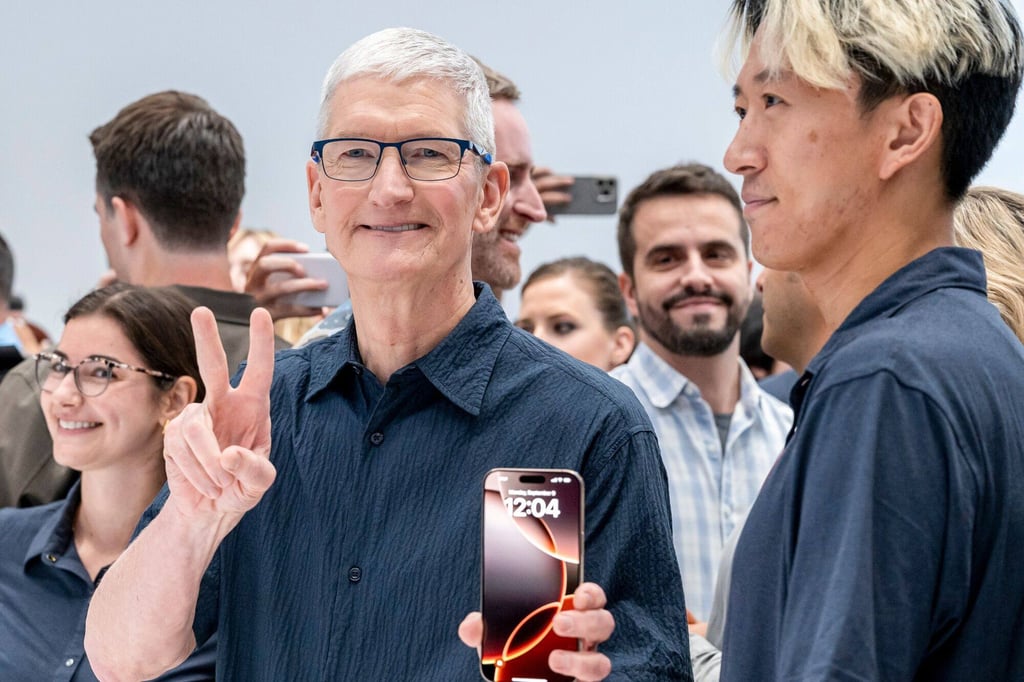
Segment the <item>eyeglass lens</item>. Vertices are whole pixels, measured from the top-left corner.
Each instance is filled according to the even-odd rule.
[[[411,179],[429,181],[448,179],[457,175],[460,169],[462,158],[462,148],[458,143],[440,139],[422,139],[403,142],[399,149],[404,170]],[[379,164],[382,148],[377,142],[362,140],[335,140],[324,145],[322,157],[324,171],[330,178],[348,181],[361,181],[373,177]]]
[[[113,374],[113,367],[109,361],[94,359],[87,360],[73,368],[65,362],[63,358],[57,357],[40,356],[37,361],[36,368],[37,379],[43,391],[50,392],[56,390],[68,372],[73,372],[76,386],[83,395],[92,397],[100,395],[106,389]]]

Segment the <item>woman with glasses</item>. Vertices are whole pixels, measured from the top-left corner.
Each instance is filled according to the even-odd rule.
[[[139,519],[165,481],[162,431],[167,422],[203,395],[190,322],[192,302],[174,290],[141,288],[117,284],[94,291],[75,303],[65,316],[65,330],[55,350],[37,355],[36,374],[42,390],[40,402],[53,442],[53,457],[60,463],[82,473],[65,500],[40,507],[0,510],[0,680],[96,680],[83,648],[86,614],[94,588],[127,545]],[[209,643],[178,667],[158,679],[178,681],[213,680],[215,644]]]
[[[515,325],[582,361],[608,371],[628,360],[636,344],[634,327],[614,273],[607,266],[584,257],[571,257],[544,264],[531,273],[522,287],[519,315]]]

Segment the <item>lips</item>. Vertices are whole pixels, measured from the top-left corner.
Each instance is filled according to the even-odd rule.
[[[426,225],[421,223],[404,223],[406,224],[386,225],[363,225],[364,228],[373,231],[392,233],[398,233],[418,230],[426,227]]]
[[[674,308],[682,308],[695,305],[712,305],[730,307],[733,301],[731,296],[720,292],[700,293],[696,293],[684,291],[671,297],[663,302],[663,308],[667,311]]]

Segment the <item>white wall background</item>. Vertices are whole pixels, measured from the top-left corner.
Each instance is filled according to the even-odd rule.
[[[248,168],[243,224],[273,229],[316,245],[319,237],[308,224],[303,167],[311,141],[321,79],[335,56],[359,37],[385,26],[410,25],[438,33],[511,76],[525,93],[521,106],[532,128],[536,161],[570,174],[618,174],[622,190],[628,190],[654,169],[682,160],[698,160],[718,167],[737,122],[731,111],[730,84],[718,72],[712,53],[729,5],[728,0],[558,2],[554,0],[512,0],[503,4],[481,0],[385,0],[366,2],[311,0],[303,4],[232,0],[37,2],[2,1],[0,20],[0,230],[12,244],[17,261],[15,289],[26,297],[29,315],[57,335],[63,310],[91,287],[106,264],[92,207],[94,166],[87,134],[126,104],[151,92],[172,88],[198,93],[236,124],[246,141]],[[523,241],[525,273],[550,258],[583,253],[618,268],[613,217],[559,219],[558,225],[537,225]],[[1019,114],[980,181],[1024,192],[1024,124]],[[505,307],[515,313],[519,296],[510,293]]]

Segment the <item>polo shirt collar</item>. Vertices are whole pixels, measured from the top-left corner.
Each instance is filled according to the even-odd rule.
[[[80,481],[76,481],[71,488],[58,513],[52,514],[48,520],[42,525],[29,545],[24,560],[25,567],[31,561],[48,554],[56,556],[62,556],[67,553],[68,548],[72,541],[74,516],[80,504]]]
[[[875,320],[892,317],[908,304],[936,290],[947,288],[959,288],[971,290],[986,296],[986,279],[983,259],[979,251],[957,247],[940,247],[910,262],[892,274],[858,304],[833,334],[822,349],[810,362],[805,373],[808,379],[818,372],[832,354],[860,333],[861,327]]]
[[[643,388],[654,407],[661,409],[668,407],[692,382],[672,367],[645,344],[641,342],[637,346],[629,362],[637,380]],[[693,389],[699,397],[699,390],[693,385]]]
[[[487,285],[479,282],[474,282],[475,303],[453,330],[433,349],[408,366],[417,368],[430,383],[453,404],[475,416],[479,415],[485,392],[500,350],[513,329],[502,308]],[[307,402],[329,386],[342,371],[360,371],[363,366],[358,350],[356,322],[351,324],[328,339],[310,346],[311,357],[310,382],[305,398]]]

